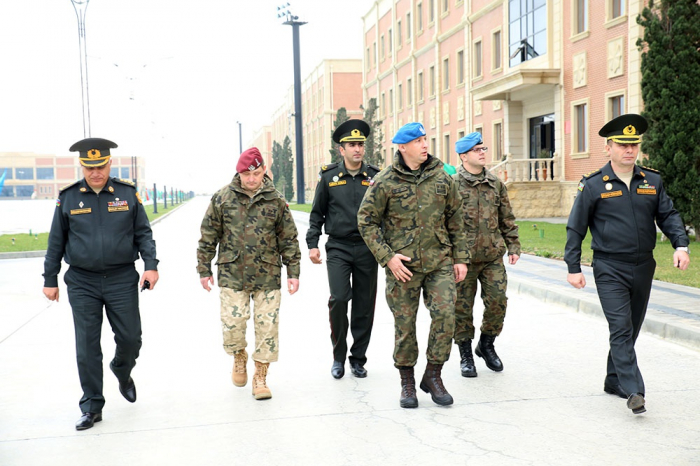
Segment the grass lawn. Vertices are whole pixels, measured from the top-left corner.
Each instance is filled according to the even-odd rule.
[[[19,252],[41,250],[46,250],[48,242],[48,232],[36,235],[22,234],[0,235],[0,252]],[[162,202],[158,206],[158,213],[153,215],[153,205],[144,206],[150,222],[184,204],[184,203],[173,206],[169,205],[168,209],[163,209]],[[13,245],[12,239],[15,240]]]
[[[307,204],[301,204],[303,205],[297,204],[291,204],[290,202],[289,206],[291,210],[301,211],[303,212],[310,213],[311,211],[312,205],[311,203]]]

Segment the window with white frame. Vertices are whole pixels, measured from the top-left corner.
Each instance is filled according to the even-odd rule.
[[[443,61],[443,90],[448,90],[450,87],[450,83],[449,62],[449,58],[445,58]]]
[[[579,102],[574,102],[572,106],[573,128],[573,139],[572,143],[574,152],[580,154],[588,153],[588,101],[581,101]]]
[[[492,37],[492,70],[497,70],[501,69],[502,65],[502,50],[501,29],[493,32]]]
[[[457,85],[463,84],[464,82],[464,50],[459,50],[457,53],[457,70],[456,68],[457,76]]]
[[[572,10],[574,16],[573,20],[574,30],[574,34],[579,34],[584,32],[588,30],[588,0],[574,0],[574,4]]]
[[[436,88],[436,81],[435,68],[434,66],[430,66],[429,71],[429,94],[430,98],[435,96]]]
[[[479,40],[474,42],[474,56],[473,54],[474,59],[473,68],[473,78],[478,78],[482,76],[482,44],[481,40]]]
[[[418,73],[418,101],[420,102],[424,101],[424,78],[423,73],[422,71]]]

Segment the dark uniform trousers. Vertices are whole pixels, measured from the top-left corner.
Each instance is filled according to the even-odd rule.
[[[103,395],[103,372],[101,340],[104,307],[109,322],[115,335],[116,352],[109,366],[119,381],[127,381],[135,364],[142,344],[140,315],[138,305],[138,283],[139,275],[132,263],[119,268],[100,273],[72,267],[67,270],[64,277],[73,314],[75,331],[78,369],[83,395],[80,401],[80,407],[83,413],[87,412],[100,413],[106,401]]]
[[[637,364],[634,346],[644,320],[649,299],[656,263],[651,253],[637,255],[607,254],[594,252],[593,271],[598,294],[604,313],[609,325],[610,339],[610,350],[608,355],[606,383],[613,384],[618,380],[625,393],[645,393],[643,378]]]
[[[363,365],[367,362],[366,353],[372,332],[376,298],[378,265],[372,253],[361,238],[354,241],[336,239],[330,236],[325,246],[327,258],[327,269],[331,296],[328,302],[334,360],[345,363],[347,351],[348,315],[348,301],[352,300],[350,327],[353,339],[349,360]]]

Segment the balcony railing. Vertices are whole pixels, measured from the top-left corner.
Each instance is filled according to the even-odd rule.
[[[504,182],[535,182],[560,181],[560,169],[559,156],[555,152],[551,158],[521,159],[513,159],[512,154],[508,153],[506,159],[489,167],[489,171],[497,176]]]

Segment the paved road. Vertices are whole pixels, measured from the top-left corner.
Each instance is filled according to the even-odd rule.
[[[60,303],[50,305],[40,296],[42,258],[0,261],[0,465],[235,465],[239,464],[294,465],[385,465],[422,464],[521,465],[700,464],[700,424],[699,351],[645,333],[636,346],[647,386],[647,414],[632,416],[621,399],[602,393],[608,329],[603,319],[529,296],[514,283],[504,334],[495,342],[506,367],[503,373],[490,372],[479,359],[477,379],[463,379],[459,374],[456,348],[443,377],[456,402],[452,407],[438,407],[420,391],[418,410],[404,410],[399,407],[400,380],[392,362],[393,322],[385,302],[381,280],[374,332],[368,353],[369,378],[334,380],[329,374],[332,361],[326,305],[328,291],[324,266],[311,265],[304,247],[300,293],[282,298],[280,362],[272,364],[268,381],[274,395],[270,401],[254,401],[249,386],[237,389],[230,381],[232,360],[222,351],[217,294],[201,290],[195,268],[195,248],[206,199],[197,198],[154,227],[161,263],[157,290],[140,294],[145,343],[134,374],[139,398],[132,406],[119,395],[116,381],[106,367],[104,421],[87,431],[75,432],[80,391],[75,364],[72,322],[64,286]],[[421,307],[419,330],[421,352],[425,349],[429,317]],[[107,324],[102,338],[106,366],[115,347]],[[304,214],[296,215],[302,235],[306,230]],[[417,372],[422,373],[425,363],[420,361]]]

